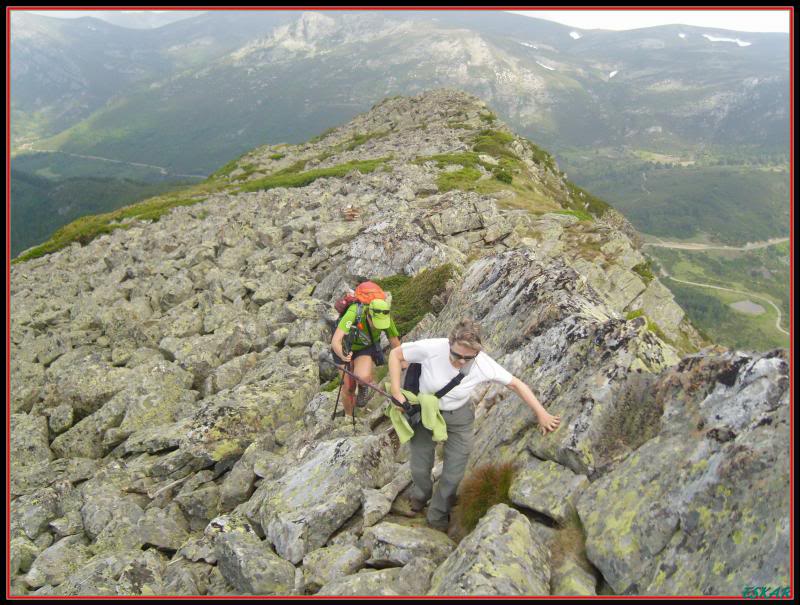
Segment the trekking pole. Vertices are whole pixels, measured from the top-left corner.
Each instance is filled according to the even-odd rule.
[[[366,381],[344,367],[339,367],[338,369],[351,376],[355,381],[372,389],[381,395],[390,400],[390,402],[403,408],[406,413],[408,413],[412,411],[411,405],[407,401],[401,403],[390,394],[380,388],[376,385]]]
[[[332,422],[335,418],[341,393],[343,386],[344,381],[342,376],[342,378],[340,378],[340,386],[338,390],[337,397],[331,418]]]

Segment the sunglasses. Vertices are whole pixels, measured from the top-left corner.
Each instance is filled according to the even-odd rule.
[[[476,358],[478,354],[477,354],[470,356],[461,355],[457,353],[455,353],[451,348],[450,350],[450,355],[453,357],[457,359],[464,360],[472,360]]]
[[[383,315],[387,315],[390,314],[390,310],[384,310],[376,309],[372,309],[371,312],[375,314]]]

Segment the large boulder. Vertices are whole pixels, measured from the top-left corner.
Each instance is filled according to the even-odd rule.
[[[273,552],[269,545],[251,533],[237,531],[222,534],[216,538],[216,553],[220,570],[228,582],[243,593],[258,595],[283,595],[291,593],[295,580],[295,569],[292,564],[282,559]]]
[[[442,532],[424,527],[410,527],[388,522],[384,522],[365,530],[363,538],[364,545],[371,554],[368,563],[373,566],[404,566],[416,558],[423,557],[432,561],[437,565],[446,559],[456,546],[454,542]]]
[[[548,549],[531,530],[531,524],[525,516],[503,504],[498,504],[491,508],[473,531],[460,543],[456,549],[437,569],[432,578],[429,595],[549,595],[550,566]]]
[[[393,466],[393,452],[388,437],[365,436],[339,439],[318,443],[292,471],[283,477],[258,489],[267,495],[261,503],[259,515],[262,528],[281,556],[294,563],[299,563],[306,554],[323,546],[331,535],[360,508],[362,487],[381,487],[388,482]]]
[[[691,356],[660,379],[656,389],[665,406],[663,430],[620,464],[614,471],[591,484],[579,498],[577,508],[586,530],[588,557],[617,594],[739,594],[744,576],[749,585],[788,585],[790,572],[785,555],[789,546],[788,517],[789,445],[788,365],[778,353],[753,357],[736,353]]]

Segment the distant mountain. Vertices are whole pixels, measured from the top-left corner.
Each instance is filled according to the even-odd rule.
[[[188,19],[203,14],[204,11],[161,10],[157,11],[149,10],[95,10],[90,16],[121,27],[136,29],[151,29],[161,27],[181,20]],[[64,14],[53,15],[64,19]]]
[[[556,151],[566,147],[642,146],[661,149],[694,150],[707,145],[747,144],[774,149],[788,146],[788,37],[782,34],[746,34],[692,27],[669,26],[619,32],[578,30],[558,24],[510,14],[463,12],[356,12],[252,13],[262,26],[248,36],[239,31],[237,50],[211,57],[202,64],[128,91],[53,141],[60,149],[135,160],[147,156],[180,170],[209,170],[231,156],[265,140],[297,142],[311,136],[324,125],[345,121],[386,95],[413,93],[441,85],[461,87],[488,100],[516,128]],[[179,31],[182,36],[212,22],[219,36],[241,26],[241,14],[213,13],[141,34],[158,35],[153,54],[173,56],[163,50]],[[211,144],[196,145],[201,136]]]
[[[296,143],[352,118],[386,96],[414,94],[441,86],[458,87],[487,100],[514,129],[552,151],[578,185],[603,192],[612,204],[616,202],[614,184],[624,180],[619,205],[641,218],[670,212],[670,196],[676,183],[692,183],[675,213],[705,196],[706,186],[727,173],[706,168],[734,162],[761,173],[734,191],[733,208],[763,204],[767,216],[757,207],[759,232],[783,236],[789,128],[789,37],[783,34],[744,33],[685,26],[667,26],[628,31],[583,30],[503,12],[471,11],[214,11],[153,30],[128,30],[88,18],[71,22],[35,17],[12,23],[12,133],[16,144],[49,134],[56,135],[28,146],[32,149],[52,150],[160,165],[179,173],[208,173],[230,159],[266,141]],[[749,222],[721,229],[705,215],[720,216],[720,205],[698,207],[695,214],[663,222],[675,237],[690,237],[700,230],[733,243]],[[663,168],[649,186],[642,182],[652,168]],[[741,196],[755,188],[766,192],[764,200]],[[654,221],[635,219],[636,227],[651,229]]]
[[[189,67],[202,65],[227,53],[289,18],[290,13],[266,12],[246,16],[230,13],[199,16],[152,30],[133,30],[90,17],[62,19],[16,11],[11,14],[11,108],[12,143],[19,145],[39,137],[58,133],[104,107],[113,97],[127,93],[143,83],[169,77]]]

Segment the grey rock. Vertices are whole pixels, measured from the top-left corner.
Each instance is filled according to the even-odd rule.
[[[43,416],[27,414],[12,414],[10,421],[11,428],[9,448],[10,447],[12,466],[16,468],[50,461],[54,457],[49,445],[48,426],[47,419]]]
[[[588,479],[584,476],[576,475],[571,471],[551,461],[539,463],[533,462],[519,472],[514,479],[509,490],[509,498],[513,504],[525,507],[546,515],[558,523],[563,525],[576,514],[573,502],[581,490],[588,485]]]
[[[389,440],[373,436],[327,441],[318,444],[292,473],[271,483],[270,494],[261,506],[260,521],[262,527],[280,555],[293,563],[299,563],[307,553],[323,546],[330,536],[353,515],[360,506],[361,488],[383,486],[391,469],[391,454]]]
[[[490,509],[475,529],[437,569],[431,581],[430,595],[550,595],[550,570],[548,549],[533,535],[528,519],[516,511],[503,504],[497,504]]]
[[[421,556],[432,561],[437,565],[443,562],[457,546],[453,541],[440,531],[424,527],[408,527],[394,523],[384,522],[365,530],[363,538],[364,545],[371,553],[369,564],[375,566],[402,566]]]
[[[91,557],[85,536],[81,535],[75,535],[63,538],[42,552],[35,560],[25,579],[27,584],[33,588],[38,588],[47,584],[54,586],[61,584],[75,571],[81,568]]]
[[[295,580],[295,570],[293,565],[277,556],[268,545],[252,534],[237,532],[220,534],[216,541],[216,551],[220,570],[227,581],[241,592],[257,595],[288,595],[293,589]]]
[[[10,572],[12,576],[22,573],[26,573],[30,569],[31,565],[40,553],[42,551],[35,543],[25,536],[18,536],[11,539],[9,546]]]
[[[36,539],[41,533],[45,531],[50,521],[55,519],[59,516],[59,495],[54,489],[47,487],[15,499],[11,501],[11,538],[22,535],[32,540]]]
[[[307,589],[314,591],[340,578],[353,574],[364,566],[367,559],[367,554],[364,550],[353,545],[338,545],[321,548],[306,554],[302,561],[303,565],[304,583]]]

